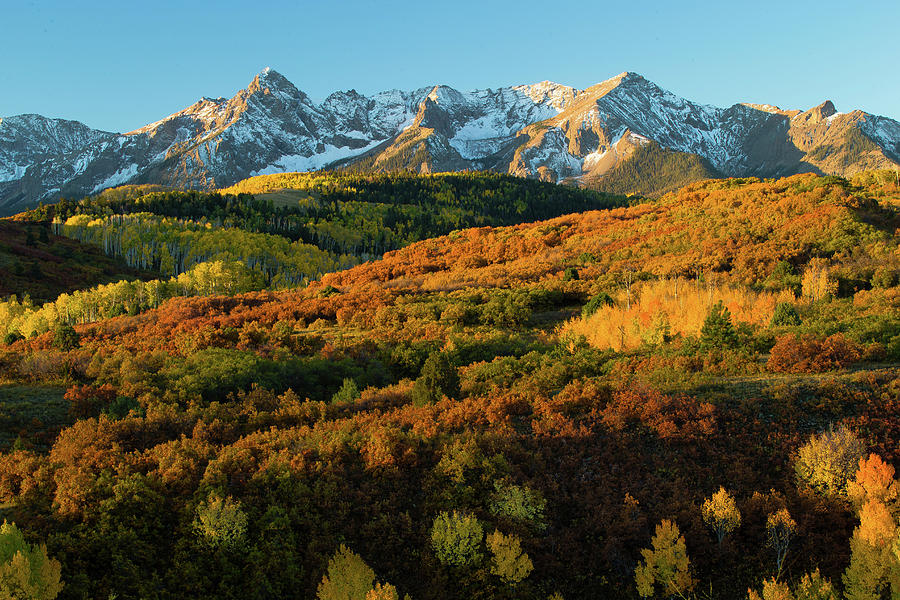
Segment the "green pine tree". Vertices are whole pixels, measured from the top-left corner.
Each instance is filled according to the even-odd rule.
[[[711,306],[701,329],[700,343],[703,350],[732,348],[738,344],[737,335],[731,320],[730,312],[721,300]]]

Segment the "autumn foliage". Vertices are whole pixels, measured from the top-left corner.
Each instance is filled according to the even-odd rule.
[[[800,335],[790,334],[778,338],[770,354],[767,364],[768,369],[775,372],[794,373],[816,373],[845,367],[859,360],[862,354],[862,348],[839,332],[823,339],[811,334]]]
[[[62,565],[63,597],[348,598],[518,598],[529,600],[666,596],[740,598],[753,594],[827,598],[851,589],[892,594],[891,533],[896,534],[900,290],[890,277],[897,255],[896,185],[802,175],[776,180],[700,181],[656,201],[499,227],[473,227],[418,241],[296,288],[227,294],[212,281],[195,296],[150,297],[146,285],[128,287],[141,300],[134,311],[108,288],[77,306],[74,294],[44,307],[4,302],[6,324],[29,323],[27,334],[0,345],[0,494],[10,518]],[[260,201],[234,210],[234,218],[280,228],[283,220]],[[78,344],[55,345],[50,323],[70,320]],[[159,211],[178,211],[176,197],[148,199]],[[210,203],[227,219],[227,201],[201,198],[192,210]],[[445,191],[437,180],[420,184],[437,194]],[[328,217],[349,214],[335,204]]]

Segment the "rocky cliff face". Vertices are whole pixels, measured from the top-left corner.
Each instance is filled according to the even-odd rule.
[[[0,181],[10,181],[22,177],[29,166],[49,155],[67,154],[114,134],[92,129],[79,122],[60,119],[51,119],[32,114],[0,118]]]
[[[434,171],[488,169],[547,180],[594,184],[631,157],[635,149],[652,141],[673,151],[698,155],[723,175],[776,176],[809,170],[846,175],[863,169],[892,167],[900,163],[900,122],[858,111],[839,113],[829,101],[804,112],[782,110],[772,106],[740,104],[724,109],[696,103],[673,95],[636,74],[626,72],[582,91],[550,82],[462,93],[444,85],[407,92],[394,90],[368,97],[353,91],[335,92],[318,105],[277,72],[266,69],[232,98],[204,99],[173,115],[124,135],[97,131],[76,122],[25,115],[0,119],[0,212],[8,214],[60,196],[80,196],[125,183],[155,183],[179,187],[210,188],[227,185],[256,174],[320,169],[351,164],[361,169]]]
[[[27,114],[0,119],[0,214],[4,213],[3,204],[9,201],[8,195],[5,190],[13,188],[17,182],[25,177],[28,169],[45,160],[55,158],[62,163],[71,160],[72,155],[84,147],[115,137],[112,133],[95,130],[79,122],[60,119],[50,119],[39,115]],[[36,191],[39,196],[45,197],[56,192],[51,184]]]

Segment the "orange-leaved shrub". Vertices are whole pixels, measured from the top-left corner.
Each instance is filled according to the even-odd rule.
[[[839,332],[823,339],[811,334],[800,335],[792,334],[778,337],[767,362],[767,368],[773,372],[796,373],[812,373],[842,368],[860,359],[862,355],[862,347]]]
[[[116,397],[116,391],[110,384],[106,383],[98,387],[90,385],[76,385],[67,389],[64,397],[69,403],[68,414],[75,419],[89,418],[98,415],[102,409],[108,407]]]

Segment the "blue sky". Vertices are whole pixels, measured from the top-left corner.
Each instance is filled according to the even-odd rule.
[[[409,89],[441,83],[465,90],[550,80],[582,88],[626,70],[638,72],[668,90],[696,101],[722,106],[744,101],[776,104],[784,108],[808,108],[830,98],[841,112],[856,108],[900,119],[900,47],[897,42],[900,2],[894,0],[864,3],[763,1],[753,3],[625,0],[614,2],[459,1],[434,3],[391,0],[312,2],[194,2],[66,1],[22,2],[11,0],[2,8],[3,32],[0,43],[0,116],[29,112],[79,120],[98,128],[117,131],[134,129],[187,106],[203,96],[231,96],[265,66],[275,68],[312,97],[321,99],[333,90],[354,88],[364,94],[391,88]]]

